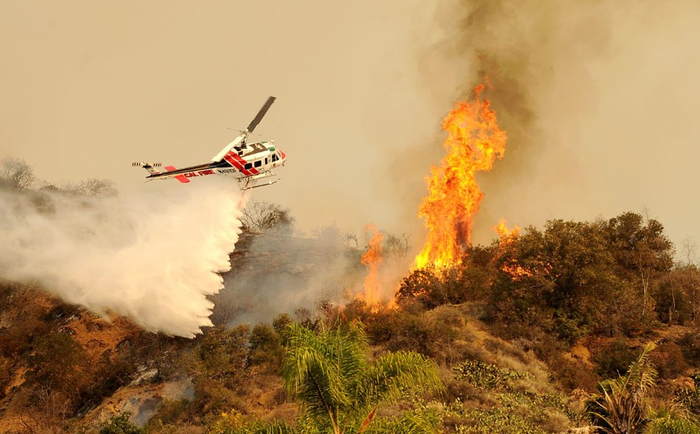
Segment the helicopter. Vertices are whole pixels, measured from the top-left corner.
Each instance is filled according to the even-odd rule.
[[[136,167],[142,167],[148,171],[147,181],[158,179],[175,179],[182,183],[189,183],[191,179],[215,174],[234,177],[238,180],[240,188],[244,190],[271,185],[279,181],[272,170],[285,164],[287,154],[276,148],[273,141],[263,141],[248,144],[246,140],[263,118],[275,100],[275,96],[270,96],[246,129],[207,163],[187,167],[178,169],[173,166],[165,166],[163,171],[156,169],[162,166],[162,163],[137,162],[131,164]]]

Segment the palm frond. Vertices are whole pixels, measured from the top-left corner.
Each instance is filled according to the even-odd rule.
[[[656,347],[654,343],[650,343],[645,348],[637,360],[631,364],[625,376],[624,375],[626,385],[633,388],[638,393],[646,394],[655,385],[658,374],[656,370],[651,363],[649,359],[649,353],[655,349]]]
[[[355,322],[323,329],[317,332],[296,324],[288,325],[286,352],[282,368],[282,373],[288,393],[297,397],[302,403],[303,422],[300,426],[317,426],[320,432],[348,433],[369,430],[374,423],[373,412],[379,403],[396,400],[406,391],[416,392],[441,390],[443,386],[435,362],[416,353],[402,352],[389,354],[370,364],[367,359],[369,344],[361,323]]]
[[[369,367],[356,385],[355,394],[357,401],[369,406],[375,406],[380,403],[394,401],[400,398],[403,392],[410,391],[417,393],[429,391],[441,391],[444,387],[440,378],[437,366],[433,360],[416,353],[400,351],[395,353],[390,353],[380,358]]]
[[[308,409],[314,413],[327,414],[332,417],[335,407],[349,405],[351,400],[346,389],[346,382],[341,372],[339,360],[334,353],[338,350],[333,347],[338,345],[327,345],[332,338],[327,335],[319,335],[297,324],[290,327],[288,338],[288,345],[282,369],[282,373],[288,393],[296,395],[308,405]]]
[[[654,344],[649,344],[635,362],[631,364],[626,374],[614,379],[609,379],[598,383],[599,394],[590,396],[588,406],[588,413],[596,423],[602,432],[614,434],[621,433],[637,432],[647,425],[649,409],[646,398],[650,391],[656,385],[657,372],[649,360],[649,353],[655,348]]]

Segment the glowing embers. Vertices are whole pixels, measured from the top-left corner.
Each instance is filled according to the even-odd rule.
[[[498,127],[495,112],[489,108],[490,102],[481,95],[486,86],[480,85],[475,88],[473,102],[459,102],[443,121],[442,126],[448,135],[444,143],[447,154],[443,159],[440,166],[432,166],[430,177],[426,178],[429,194],[423,201],[419,209],[419,217],[424,218],[428,232],[423,249],[415,259],[415,268],[423,268],[430,265],[440,269],[460,264],[466,247],[470,245],[472,221],[484,196],[476,181],[475,176],[477,172],[491,170],[495,161],[502,158],[505,151],[506,133]]]

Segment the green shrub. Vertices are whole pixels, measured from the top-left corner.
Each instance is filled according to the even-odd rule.
[[[700,333],[695,331],[691,331],[681,336],[677,342],[680,347],[684,357],[687,362],[695,366],[700,365]]]
[[[625,373],[630,365],[637,359],[638,353],[632,351],[624,339],[618,338],[607,345],[602,347],[599,353],[594,356],[593,361],[597,364],[596,371],[602,378],[612,378],[617,377]]]
[[[129,421],[130,414],[132,413],[127,412],[115,415],[107,422],[101,425],[99,433],[102,434],[142,434],[145,432]]]
[[[677,391],[675,400],[680,403],[693,414],[700,415],[700,372],[696,372],[690,375],[693,380],[695,386],[691,387],[685,388]]]
[[[176,424],[185,418],[191,407],[191,402],[185,399],[172,400],[164,399],[158,407],[155,414],[151,418],[148,423],[148,428],[169,426]]]
[[[457,378],[466,381],[475,387],[482,389],[490,390],[498,388],[507,389],[512,388],[519,379],[527,377],[527,374],[514,371],[507,369],[499,368],[495,365],[486,363],[476,360],[468,360],[454,368]]]
[[[281,344],[281,339],[279,335],[272,326],[264,323],[260,323],[254,326],[249,339],[250,345],[250,361],[251,365],[259,365],[269,363],[275,366],[280,366],[283,350]]]
[[[684,417],[667,412],[661,412],[664,413],[651,420],[644,430],[644,434],[700,434],[700,425],[695,421],[687,419]]]
[[[511,409],[495,407],[486,410],[470,408],[459,402],[455,402],[447,407],[443,419],[443,426],[451,432],[462,434],[545,434],[547,431],[539,427],[528,418]]]
[[[658,346],[656,350],[650,356],[652,361],[657,369],[660,378],[665,379],[672,379],[677,377],[685,371],[689,367],[683,356],[680,346],[672,342],[664,342]]]

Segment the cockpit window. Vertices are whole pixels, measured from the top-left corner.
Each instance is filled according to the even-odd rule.
[[[273,154],[272,157],[272,162],[275,162],[279,160],[278,156],[276,155],[278,154]]]

